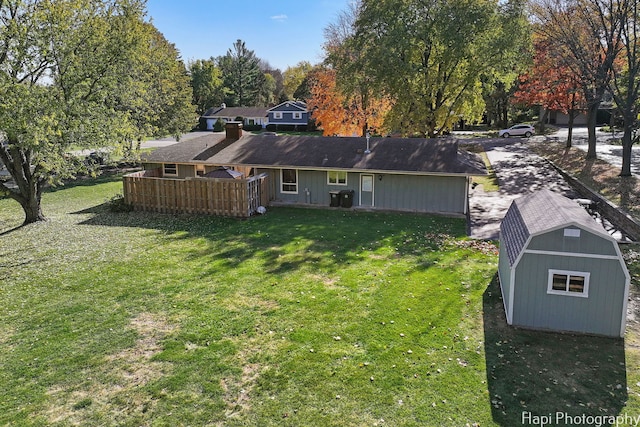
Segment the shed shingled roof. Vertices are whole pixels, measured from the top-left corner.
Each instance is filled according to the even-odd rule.
[[[173,163],[202,163],[231,166],[240,165],[259,167],[273,167],[330,170],[353,170],[398,172],[422,174],[449,174],[482,175],[486,174],[486,168],[478,156],[459,149],[456,140],[435,139],[371,138],[370,143],[371,153],[365,154],[366,138],[349,138],[306,136],[245,135],[237,141],[226,140],[223,135],[211,134],[172,146],[157,149],[146,157],[146,162]]]
[[[576,202],[552,191],[547,189],[543,189],[531,194],[524,196],[513,201],[500,226],[501,234],[501,241],[505,249],[512,267],[525,246],[530,236],[539,234],[565,226],[574,225],[611,240],[609,233],[589,215],[587,211]]]

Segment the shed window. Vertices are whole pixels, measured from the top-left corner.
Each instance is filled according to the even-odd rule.
[[[328,177],[328,184],[331,185],[347,185],[347,172],[345,171],[328,171],[327,175]]]
[[[164,164],[163,172],[164,176],[176,176],[178,175],[178,171],[177,164]]]
[[[590,273],[559,270],[549,270],[549,280],[547,293],[550,294],[565,295],[585,297],[588,297],[588,290]]]
[[[281,169],[281,193],[289,193],[298,194],[298,171],[295,169]]]
[[[580,229],[567,228],[565,229],[564,230],[564,237],[580,237]]]

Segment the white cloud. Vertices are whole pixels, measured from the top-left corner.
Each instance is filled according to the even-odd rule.
[[[285,14],[281,14],[279,15],[271,16],[271,19],[275,21],[282,22],[283,22],[288,19],[288,16]]]

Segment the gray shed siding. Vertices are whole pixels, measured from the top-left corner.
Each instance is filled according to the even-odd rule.
[[[568,226],[533,237],[527,247],[527,249],[534,250],[543,250],[550,251],[601,255],[614,256],[618,255],[612,242],[594,234],[584,229],[580,229],[580,237],[564,237],[564,228],[577,229],[579,227],[572,226]]]
[[[500,283],[503,299],[503,303],[506,310],[509,303],[511,279],[511,269],[509,264],[509,260],[508,256],[506,252],[506,248],[501,239],[499,249],[499,258],[498,271]],[[506,313],[506,314],[508,318],[508,313]]]
[[[374,191],[375,207],[382,209],[453,214],[464,214],[466,209],[467,183],[467,178],[463,176],[455,177],[382,174],[382,181],[377,178],[381,175],[370,173],[375,176]],[[269,172],[275,184],[273,193],[276,201],[304,204],[308,203],[317,205],[330,206],[330,191],[353,190],[354,196],[353,205],[357,206],[359,202],[360,178],[361,173],[351,171],[347,175],[347,185],[328,185],[327,180],[327,171],[320,171],[298,170],[298,194],[281,193],[280,169],[274,169]],[[304,189],[309,191],[308,197]]]
[[[513,325],[541,329],[562,330],[619,337],[622,318],[625,291],[624,287],[625,277],[618,259],[604,259],[524,253],[518,264],[514,280],[518,285],[514,288]],[[554,269],[587,272],[591,273],[588,298],[547,294],[549,269]]]

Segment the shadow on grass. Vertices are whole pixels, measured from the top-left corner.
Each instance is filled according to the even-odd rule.
[[[517,329],[506,324],[497,274],[483,295],[485,347],[488,388],[493,420],[501,426],[542,425],[534,417],[550,417],[544,425],[592,425],[574,417],[602,417],[619,415],[627,400],[627,387],[624,340],[618,339]]]
[[[432,262],[427,257],[437,256],[437,249],[442,242],[436,241],[431,237],[434,231],[456,238],[466,236],[464,220],[413,214],[395,214],[281,207],[270,209],[266,215],[254,217],[246,220],[200,215],[180,215],[137,212],[121,213],[111,213],[107,202],[75,213],[93,215],[81,223],[86,225],[132,227],[157,230],[173,241],[196,238],[207,240],[207,245],[194,247],[188,255],[189,259],[202,259],[213,272],[217,268],[237,267],[250,259],[260,259],[267,273],[280,274],[295,270],[311,263],[317,268],[330,272],[346,264],[362,261],[361,254],[379,250],[394,251],[396,256],[416,256],[418,268],[428,269]]]

